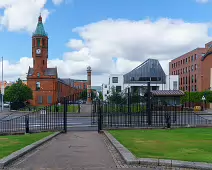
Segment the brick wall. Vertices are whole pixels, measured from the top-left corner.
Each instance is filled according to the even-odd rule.
[[[77,88],[85,90],[87,87],[88,82],[86,81],[75,81],[74,83],[74,87]]]

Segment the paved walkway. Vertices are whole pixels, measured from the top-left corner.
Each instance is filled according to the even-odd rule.
[[[68,132],[70,133],[60,135],[55,138],[54,139],[18,160],[12,165],[7,169],[21,169],[28,170],[49,169],[53,170],[58,169],[65,170],[63,169],[72,170],[114,170],[119,168],[131,170],[129,169],[135,169],[133,168],[130,168],[125,165],[120,165],[122,164],[121,160],[114,159],[114,152],[108,149],[108,143],[104,141],[107,139],[103,136],[105,135],[101,135],[96,132]],[[135,168],[136,169],[148,169],[146,168]]]

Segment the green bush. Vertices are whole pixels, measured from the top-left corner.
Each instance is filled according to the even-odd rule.
[[[205,96],[207,104],[208,103],[212,103],[212,91],[206,91],[204,92],[190,92],[190,102],[197,103],[203,102],[202,101],[203,94]],[[181,97],[181,104],[188,102],[189,102],[189,92],[185,92],[185,95]]]

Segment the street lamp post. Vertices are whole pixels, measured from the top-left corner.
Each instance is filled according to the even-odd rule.
[[[2,83],[1,92],[2,96],[1,94],[2,99],[1,97],[2,103],[2,111],[3,113],[4,106],[3,102],[4,88],[3,75],[3,55],[2,58]]]
[[[190,107],[190,68],[189,70],[189,109]]]

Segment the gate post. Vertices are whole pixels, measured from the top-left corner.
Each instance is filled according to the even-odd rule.
[[[102,129],[102,113],[100,100],[98,100],[98,105],[97,103],[98,109],[97,107],[98,111],[98,133],[100,133]]]
[[[29,115],[25,115],[25,133],[29,133]]]
[[[67,102],[66,97],[64,97],[63,102],[63,107],[64,105],[63,112],[63,127],[64,133],[67,133]]]
[[[129,86],[127,90],[128,94],[127,100],[128,108],[128,113],[132,112],[131,111],[130,105],[131,107],[130,102],[131,102],[130,97],[131,97],[130,93],[130,89]]]
[[[148,82],[147,85],[147,109],[148,121],[148,125],[152,125],[152,119],[151,104],[151,95],[150,86],[150,82]]]

